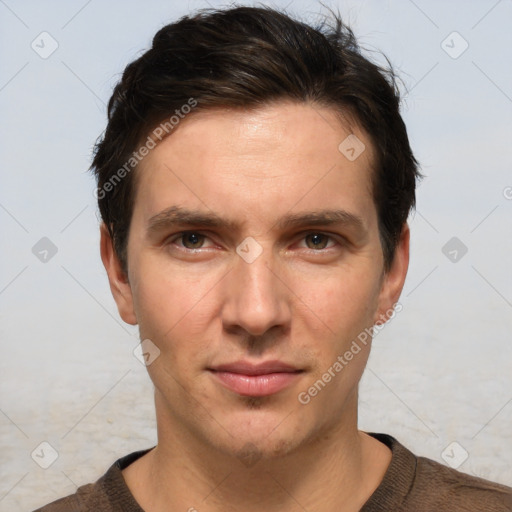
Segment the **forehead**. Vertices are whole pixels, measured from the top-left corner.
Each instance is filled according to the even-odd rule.
[[[197,112],[184,119],[173,133],[156,146],[141,163],[137,171],[137,188],[134,212],[148,218],[171,206],[189,206],[219,213],[228,212],[232,215],[252,216],[270,221],[279,211],[304,210],[317,210],[321,207],[347,208],[359,211],[373,207],[371,181],[373,150],[368,137],[350,117],[343,117],[332,109],[313,105],[282,102],[251,110],[216,109]]]

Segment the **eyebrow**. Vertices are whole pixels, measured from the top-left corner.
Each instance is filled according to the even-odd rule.
[[[147,228],[148,235],[155,234],[163,230],[177,226],[200,227],[223,229],[234,232],[238,231],[239,227],[238,223],[232,220],[225,219],[212,212],[204,212],[176,206],[172,206],[151,217],[148,221]],[[277,221],[272,227],[282,230],[307,226],[326,226],[336,224],[345,225],[359,231],[366,232],[365,224],[362,218],[345,210],[335,209],[337,210],[326,209],[310,212],[287,214]]]

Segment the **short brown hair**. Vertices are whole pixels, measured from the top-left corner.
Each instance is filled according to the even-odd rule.
[[[416,181],[421,175],[410,147],[405,126],[399,111],[400,96],[393,71],[378,66],[363,56],[352,31],[341,20],[339,14],[333,14],[333,23],[325,21],[315,28],[271,8],[236,7],[225,10],[205,9],[163,27],[154,36],[151,49],[127,66],[108,103],[108,124],[101,140],[97,142],[91,167],[97,179],[99,210],[113,240],[115,251],[123,267],[127,271],[127,243],[135,196],[134,174],[125,163],[130,162],[136,167],[135,151],[154,127],[194,101],[194,112],[214,108],[233,108],[252,109],[280,100],[289,100],[312,103],[333,108],[342,115],[349,113],[371,137],[377,157],[372,175],[373,195],[378,215],[380,236],[386,271],[390,267],[399,238],[410,211],[414,207]]]

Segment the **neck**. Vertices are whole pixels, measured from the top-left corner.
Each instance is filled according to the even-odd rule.
[[[149,512],[172,509],[205,512],[257,511],[280,512],[311,510],[326,512],[342,510],[346,512],[358,511],[380,482],[391,459],[391,451],[377,440],[357,430],[357,393],[350,399],[341,421],[329,430],[318,432],[299,447],[276,457],[261,454],[254,444],[248,444],[238,456],[220,451],[210,444],[192,437],[190,432],[182,430],[165,406],[164,400],[155,392],[159,443],[157,447],[123,471],[123,476],[139,504]]]

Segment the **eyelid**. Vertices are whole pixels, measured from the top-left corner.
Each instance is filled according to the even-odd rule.
[[[184,230],[173,234],[165,239],[164,244],[169,244],[174,243],[178,240],[183,239],[184,236],[188,234],[196,234],[202,236],[206,239],[209,239],[212,243],[213,241],[209,235],[201,230],[196,230],[191,229],[187,230]],[[196,252],[204,249],[208,249],[212,247],[200,247],[196,249],[192,249],[182,246],[177,246],[182,250],[192,252]]]
[[[340,235],[336,235],[336,234],[319,230],[309,230],[304,232],[300,233],[300,238],[301,242],[304,241],[307,236],[316,234],[326,236],[331,242],[335,242],[335,245],[321,249],[311,249],[305,246],[305,249],[311,252],[315,253],[319,253],[324,252],[336,246],[342,245],[343,241],[343,237]]]
[[[335,244],[322,249],[313,249],[306,247],[302,248],[312,253],[320,253],[325,252],[333,247],[343,245],[343,236],[320,230],[311,229],[299,233],[293,238],[299,237],[299,243],[304,242],[307,236],[316,234],[326,236],[331,242],[335,242]],[[167,237],[164,243],[173,243],[187,235],[193,233],[202,236],[206,239],[210,240],[210,242],[215,243],[207,231],[190,229],[177,232]],[[200,247],[196,249],[192,249],[179,245],[180,250],[183,250],[189,252],[196,252],[207,249],[212,247]]]

